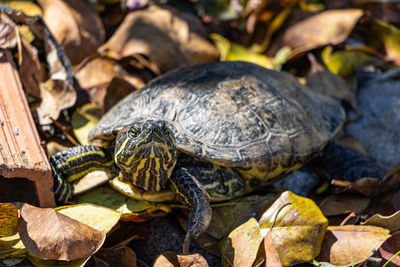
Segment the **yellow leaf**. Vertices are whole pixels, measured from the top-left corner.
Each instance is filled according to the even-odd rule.
[[[359,68],[365,64],[374,61],[372,57],[366,53],[362,51],[352,50],[343,50],[331,53],[332,47],[328,46],[322,51],[321,56],[327,68],[333,73],[345,78],[349,76],[353,73]]]
[[[16,257],[20,257],[24,256],[27,252],[24,245],[23,244],[18,233],[16,235],[4,237],[0,237],[0,258]]]
[[[375,19],[374,21],[373,28],[376,34],[380,38],[383,43],[387,55],[389,59],[395,61],[396,65],[400,65],[400,29],[386,22],[381,20]]]
[[[102,114],[101,107],[90,103],[88,103],[76,109],[72,116],[71,124],[72,124],[74,134],[82,146],[83,145],[88,145],[88,135],[91,130],[96,126]]]
[[[261,230],[263,232],[269,229],[273,224],[272,233],[272,237],[273,243],[280,257],[283,266],[293,265],[299,263],[308,261],[316,257],[319,253],[324,235],[328,224],[327,220],[314,202],[310,199],[298,196],[291,192],[286,191],[273,203],[271,207],[266,210],[259,221]],[[289,203],[293,204],[286,206]]]
[[[231,232],[228,237],[231,241],[231,245],[234,251],[234,260],[233,262],[234,266],[247,266],[251,267],[256,259],[258,250],[263,239],[260,230],[260,226],[255,218],[250,218],[247,222],[241,225]]]
[[[73,197],[73,202],[78,203],[92,203],[101,206],[113,209],[121,213],[122,215],[121,220],[131,220],[131,217],[139,216],[138,215],[139,212],[148,211],[150,212],[157,211],[171,212],[171,208],[167,204],[163,203],[156,203],[133,199],[123,195],[120,193],[114,190],[109,186],[105,185],[84,194],[77,196]]]
[[[108,208],[91,204],[79,204],[77,205],[57,207],[56,209],[58,212],[76,220],[86,224],[100,231],[107,233],[117,224],[121,216],[121,213],[115,210]]]
[[[9,0],[2,0],[1,3],[13,9],[21,11],[27,15],[30,16],[35,16],[37,15],[42,16],[43,13],[40,7],[36,4],[31,1],[27,1]]]
[[[0,203],[0,237],[16,235],[17,231],[18,211],[16,207],[12,204],[10,203]]]
[[[33,254],[28,253],[28,258],[35,266],[46,267],[56,267],[54,266],[63,267],[83,267],[90,257],[69,261],[53,260],[48,260],[42,259],[33,255]]]
[[[274,67],[273,60],[262,54],[258,54],[250,51],[244,47],[235,43],[231,43],[228,39],[218,34],[214,33],[209,36],[214,42],[218,49],[220,53],[220,61],[244,61],[251,62],[257,64],[266,68],[273,69]]]

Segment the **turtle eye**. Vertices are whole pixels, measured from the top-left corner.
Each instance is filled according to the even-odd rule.
[[[132,126],[129,130],[129,135],[132,137],[136,137],[138,135],[138,131],[134,128]]]

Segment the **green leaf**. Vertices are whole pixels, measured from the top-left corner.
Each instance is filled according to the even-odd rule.
[[[266,203],[268,199],[258,196],[249,196],[229,201],[229,202],[220,203],[212,204],[213,214],[210,224],[206,232],[213,237],[217,239],[220,239],[227,236],[232,229],[236,222],[239,216],[245,211],[261,203]],[[245,218],[246,221],[248,218]]]

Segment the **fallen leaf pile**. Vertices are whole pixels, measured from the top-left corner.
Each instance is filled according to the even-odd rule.
[[[212,203],[213,215],[209,228],[192,243],[189,255],[181,255],[181,248],[187,223],[187,212],[181,204],[170,201],[155,203],[131,199],[113,190],[107,182],[111,178],[108,172],[92,172],[75,185],[75,194],[70,205],[44,209],[27,203],[0,203],[0,266],[213,266],[357,266],[400,266],[400,141],[400,4],[396,1],[311,1],[301,0],[243,1],[231,0],[227,1],[69,0],[0,0],[0,58],[6,49],[11,52],[44,147],[49,157],[68,147],[89,144],[87,136],[103,115],[128,94],[139,89],[158,76],[181,67],[213,61],[248,61],[270,69],[290,72],[311,89],[335,99],[344,106],[347,116],[343,131],[336,136],[338,141],[368,156],[380,166],[385,174],[383,178],[365,177],[356,181],[335,180],[311,185],[300,184],[299,179],[319,176],[305,168],[288,176],[283,191],[262,189],[253,194],[223,202]],[[170,191],[167,199],[175,199]]]

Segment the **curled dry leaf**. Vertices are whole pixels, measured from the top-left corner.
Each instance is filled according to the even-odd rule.
[[[158,256],[153,265],[153,267],[208,267],[207,261],[199,254],[183,255],[177,255],[177,253],[176,252],[168,251]]]
[[[381,246],[384,241],[390,237],[389,230],[380,227],[370,226],[347,225],[345,226],[332,226],[328,227],[322,246],[321,252],[316,259],[321,262],[328,262],[336,266],[354,266],[366,260]]]
[[[0,237],[11,236],[16,234],[17,232],[18,211],[16,207],[13,204],[9,203],[0,203]]]
[[[293,50],[290,57],[294,57],[306,51],[329,44],[338,44],[344,41],[351,32],[359,19],[363,14],[362,10],[354,9],[344,9],[340,10],[330,10],[319,13],[289,27],[285,32],[283,37],[282,46],[288,46]]]
[[[25,203],[21,209],[21,214],[18,223],[18,230],[23,243],[30,253],[38,257],[45,259],[65,260],[68,261],[89,257],[99,249],[105,240],[105,233],[62,214],[50,208],[43,209],[32,206]]]
[[[58,80],[50,79],[45,82],[40,84],[40,88],[42,100],[39,107],[36,110],[37,114],[40,124],[50,124],[54,120],[58,118],[61,111],[66,108],[71,107],[75,103],[77,95],[75,89],[71,86],[64,80]]]
[[[59,42],[73,64],[78,64],[84,58],[94,53],[99,46],[103,43],[105,36],[105,32],[101,20],[96,13],[87,6],[86,6],[84,2],[79,0],[70,0],[66,1],[58,0],[37,0],[44,12],[43,18],[48,24],[50,29],[57,40]]]
[[[360,214],[367,208],[370,202],[370,198],[360,196],[353,194],[332,194],[324,199],[320,204],[319,207],[325,216],[332,216],[345,214],[353,212]]]
[[[21,53],[22,57],[21,59],[21,63],[19,67],[19,72],[22,84],[26,92],[37,98],[41,98],[40,84],[46,80],[46,74],[39,60],[38,55],[34,52],[33,48],[30,43],[22,39],[21,45]]]
[[[366,225],[370,225],[377,226],[388,229],[391,233],[392,232],[400,230],[400,210],[389,216],[383,216],[379,214],[376,214],[371,217],[362,224]]]
[[[118,59],[129,57],[136,54],[140,54],[145,56],[158,66],[163,72],[179,67],[216,60],[218,56],[218,52],[214,46],[196,33],[190,31],[187,22],[167,9],[162,9],[152,5],[150,8],[129,13],[114,34],[104,45],[99,48],[99,52],[113,58]]]
[[[42,47],[39,48],[45,51],[47,63],[49,80],[39,85],[40,89],[40,96],[42,100],[41,104],[36,110],[37,117],[40,124],[50,124],[53,119],[57,119],[61,110],[71,106],[75,103],[76,93],[72,86],[73,82],[72,73],[69,59],[65,55],[60,46],[42,19],[38,16],[30,17],[19,11],[0,5],[0,10],[18,24],[28,25],[29,29],[41,43]]]
[[[272,231],[272,235],[273,243],[281,259],[282,265],[286,266],[308,261],[315,258],[319,253],[324,235],[328,224],[327,220],[314,202],[310,199],[298,196],[287,190],[265,211],[259,221],[262,232],[273,226]],[[283,208],[281,208],[288,203],[293,203]]]

